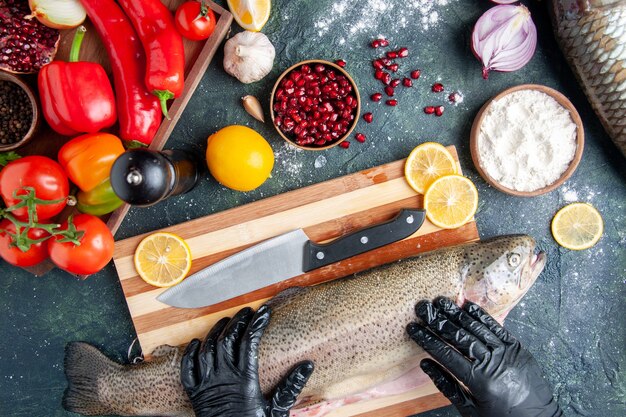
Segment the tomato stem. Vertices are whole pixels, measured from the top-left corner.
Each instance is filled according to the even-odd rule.
[[[208,6],[204,0],[201,0],[200,13],[196,19],[198,18],[205,17],[207,16],[209,8],[208,7]]]

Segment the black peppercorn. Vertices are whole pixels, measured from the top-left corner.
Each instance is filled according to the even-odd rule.
[[[9,81],[0,81],[0,145],[8,145],[20,141],[28,132],[32,123],[33,113],[31,102],[26,92],[18,85]]]

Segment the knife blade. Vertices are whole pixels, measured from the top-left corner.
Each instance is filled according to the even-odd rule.
[[[159,301],[174,307],[185,308],[196,308],[210,306],[271,285],[322,267],[403,239],[415,233],[423,224],[426,211],[417,209],[403,209],[396,217],[389,221],[362,229],[324,244],[312,243],[301,228],[264,241],[228,257],[191,275],[179,284],[170,288],[157,297]]]

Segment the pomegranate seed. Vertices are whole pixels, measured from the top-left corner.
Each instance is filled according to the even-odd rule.
[[[425,114],[433,114],[435,111],[435,107],[433,106],[426,106],[423,111],[424,111]]]
[[[377,102],[381,100],[382,96],[382,94],[380,93],[375,93],[371,95],[371,100],[375,102]]]
[[[389,84],[390,86],[395,88],[396,87],[400,84],[401,81],[398,79],[392,79],[390,83]]]
[[[363,114],[363,120],[367,122],[367,123],[371,123],[373,120],[373,114],[370,112]]]
[[[379,38],[380,44],[380,46],[383,47],[387,47],[389,44],[388,40],[387,40],[383,38],[381,38],[380,40]]]
[[[442,115],[444,112],[444,106],[440,105],[435,108],[435,115],[438,117],[442,116]]]
[[[377,59],[377,60],[372,61],[372,64],[374,68],[378,70],[382,70],[384,66],[381,60]]]
[[[344,142],[339,143],[339,146],[345,149],[348,149],[350,145],[350,142],[346,141],[342,141]]]
[[[325,66],[321,64],[316,64],[314,70],[315,68],[315,72],[320,73],[324,71],[325,71]]]
[[[371,42],[371,47],[375,48],[379,48],[381,45],[381,41],[380,39],[376,39]]]
[[[396,99],[389,99],[391,100],[387,100],[386,103],[389,106],[397,106],[398,102]]]
[[[409,55],[408,48],[404,47],[401,47],[397,52],[397,56],[403,58],[408,56]]]
[[[437,92],[435,93],[441,92],[445,89],[444,88],[443,84],[439,83],[436,83],[432,85],[432,92]]]
[[[379,80],[382,80],[384,78],[385,72],[379,69],[380,70],[376,70],[374,77]]]
[[[394,64],[396,63],[392,64],[386,67],[391,71],[394,72],[396,72],[398,71],[398,66],[399,68],[398,64]]]
[[[388,73],[384,73],[383,78],[381,80],[384,84],[388,85],[391,81],[391,75]]]
[[[463,100],[463,96],[458,92],[453,92],[448,97],[450,102],[455,103],[457,104],[462,102]]]
[[[355,136],[355,138],[358,142],[363,143],[365,142],[366,138],[366,136],[362,133],[357,133]]]
[[[420,75],[421,75],[421,71],[419,70],[415,70],[410,73],[410,77],[413,79],[419,79]]]
[[[336,60],[335,63],[340,67],[344,68],[346,65],[346,61],[342,59],[338,59],[340,60]]]
[[[391,86],[386,86],[385,89],[385,93],[389,96],[391,97],[394,96],[394,91],[395,91],[393,87]]]
[[[387,67],[388,66],[392,64],[392,61],[389,59],[385,58],[381,58],[379,59],[382,64]]]
[[[398,53],[394,51],[388,51],[386,54],[387,58],[394,59],[398,57]]]
[[[306,64],[303,64],[300,69],[302,73],[307,74],[309,74],[311,71],[310,66]]]
[[[405,77],[402,81],[402,82],[405,87],[412,87],[413,84],[411,79]]]

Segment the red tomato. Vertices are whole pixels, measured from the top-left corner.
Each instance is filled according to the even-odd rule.
[[[14,238],[9,233],[14,234],[16,231],[16,226],[10,221],[5,219],[0,222],[0,256],[7,262],[13,265],[23,267],[27,267],[35,265],[48,258],[47,242],[46,241],[31,245],[29,249],[25,252],[14,246],[10,246]],[[27,233],[27,237],[33,240],[41,239],[50,235],[44,230],[36,228],[30,228]]]
[[[189,39],[197,41],[207,39],[214,31],[216,24],[216,18],[214,12],[203,3],[196,1],[189,1],[182,4],[177,10],[175,16],[175,24],[180,34]]]
[[[36,198],[44,200],[56,200],[63,199],[61,203],[49,204],[36,204],[36,210],[39,221],[51,218],[58,214],[65,208],[69,190],[69,181],[61,166],[52,159],[41,156],[28,156],[13,161],[6,165],[0,172],[0,194],[6,206],[9,207],[22,201],[13,197],[14,190],[18,190],[17,195],[28,194],[22,187],[34,187]],[[28,210],[24,207],[11,212],[16,218],[22,220],[28,219]]]
[[[105,223],[95,216],[87,214],[79,214],[72,219],[77,231],[84,231],[83,236],[79,239],[80,243],[78,246],[71,242],[58,242],[63,236],[55,236],[48,241],[48,249],[51,260],[60,268],[70,273],[82,275],[88,275],[96,273],[106,266],[112,258],[114,249],[114,240],[112,235]],[[61,226],[60,230],[68,230],[68,224],[66,220]]]

